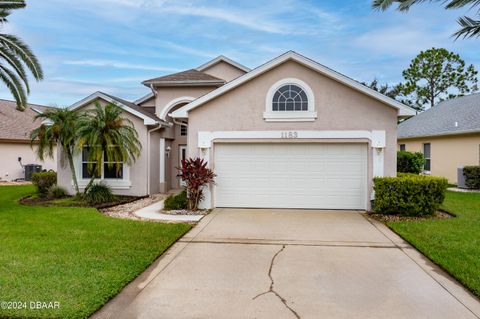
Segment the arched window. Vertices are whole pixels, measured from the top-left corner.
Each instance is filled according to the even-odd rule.
[[[272,100],[272,111],[309,111],[308,105],[309,101],[307,95],[302,88],[296,85],[292,84],[288,84],[279,88],[275,93]]]

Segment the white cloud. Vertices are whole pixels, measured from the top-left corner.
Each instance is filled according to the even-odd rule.
[[[110,60],[87,59],[83,60],[71,60],[63,62],[63,64],[70,65],[77,65],[97,67],[106,67],[122,69],[128,69],[149,70],[175,72],[179,71],[178,69],[169,67],[165,67],[154,65],[156,66],[149,65],[132,63],[115,61]]]

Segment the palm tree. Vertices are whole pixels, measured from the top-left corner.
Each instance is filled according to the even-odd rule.
[[[30,137],[31,141],[31,145],[37,144],[36,152],[39,159],[43,161],[45,157],[53,158],[56,145],[60,146],[62,155],[61,160],[61,165],[65,167],[65,156],[69,166],[77,195],[79,192],[78,184],[73,161],[73,156],[76,149],[75,146],[77,142],[77,124],[80,116],[78,112],[70,110],[67,108],[51,108],[40,114],[34,118],[42,120],[42,124],[31,132]]]
[[[408,11],[412,5],[421,3],[426,2],[440,2],[445,3],[445,9],[455,9],[460,8],[465,6],[469,6],[473,9],[480,5],[480,0],[373,0],[372,8],[378,9],[383,11],[388,9],[393,3],[398,3],[397,10],[404,12]],[[480,20],[464,16],[459,18],[458,22],[461,28],[453,34],[457,39],[460,37],[466,38],[469,37],[480,37]],[[477,15],[479,12],[477,9]]]
[[[79,121],[79,126],[78,133],[79,139],[78,148],[83,150],[83,147],[88,147],[88,153],[87,157],[88,163],[87,168],[91,176],[90,180],[85,188],[84,193],[86,193],[93,183],[96,177],[101,176],[102,168],[102,158],[106,162],[109,169],[115,168],[117,175],[122,168],[122,163],[130,164],[134,162],[141,152],[141,144],[138,138],[138,134],[130,120],[121,116],[123,110],[113,103],[109,103],[103,106],[97,101],[94,108],[86,111],[86,113]]]
[[[16,101],[18,110],[24,110],[27,104],[27,96],[30,92],[28,80],[25,67],[29,70],[37,81],[43,79],[43,72],[38,60],[27,44],[17,37],[9,34],[0,33],[0,79],[8,88]],[[25,0],[0,0],[0,24],[6,23],[11,10],[23,8],[26,6]]]

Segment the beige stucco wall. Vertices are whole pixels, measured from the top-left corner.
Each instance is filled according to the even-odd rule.
[[[198,131],[209,131],[292,130],[384,130],[386,134],[386,147],[384,151],[384,174],[393,177],[396,173],[396,142],[397,110],[359,92],[326,77],[293,61],[289,61],[272,70],[189,112],[188,156],[198,156],[199,152],[197,147]],[[267,93],[271,86],[280,80],[293,77],[306,82],[314,92],[315,100],[315,110],[319,118],[312,122],[268,122],[264,120],[265,102]],[[372,166],[370,162],[369,167],[369,180],[373,177]],[[303,142],[299,140],[287,142]],[[369,159],[373,155],[369,151]],[[323,142],[321,139],[315,142]],[[213,156],[213,151],[209,156]]]
[[[112,186],[112,191],[116,194],[121,195],[142,196],[147,195],[148,188],[147,186],[148,158],[147,153],[148,149],[147,144],[147,126],[143,125],[143,120],[126,112],[123,112],[123,116],[131,120],[138,134],[138,137],[142,145],[141,153],[135,162],[129,167],[129,171],[131,186],[127,189],[118,189]],[[71,179],[71,172],[68,166],[64,167],[58,162],[58,184],[66,189],[72,195],[74,191]],[[92,108],[95,103],[91,103],[81,108],[83,109]],[[79,162],[81,158],[78,153],[75,160]],[[107,103],[102,100],[99,101],[103,104]],[[79,175],[81,171],[77,170],[77,175]],[[155,181],[159,182],[158,177]]]
[[[8,143],[0,141],[0,180],[10,181],[21,178],[24,178],[24,170],[18,161],[18,157],[22,157],[22,165],[31,164],[37,164],[42,165],[42,169],[51,170],[57,170],[56,155],[56,150],[54,153],[54,159],[46,158],[43,162],[35,155],[36,145],[34,145],[32,149],[29,143]]]
[[[156,113],[159,117],[164,108],[174,100],[178,98],[185,97],[190,97],[197,98],[211,91],[216,87],[208,87],[155,87],[156,93],[157,93],[155,103],[156,109]]]
[[[146,100],[139,104],[140,106],[145,107],[155,107],[155,103],[156,101],[155,96],[152,96],[150,99]]]
[[[480,132],[479,134],[459,135],[410,139],[398,139],[398,145],[405,144],[407,152],[423,152],[423,143],[431,143],[431,175],[438,176],[442,176],[448,178],[450,183],[457,183],[457,169],[459,166],[474,165],[480,165]]]
[[[232,65],[223,61],[221,61],[201,71],[203,72],[216,77],[224,80],[228,82],[246,73],[244,71],[239,69]]]

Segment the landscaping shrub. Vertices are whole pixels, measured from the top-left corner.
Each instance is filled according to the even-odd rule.
[[[463,169],[463,173],[465,177],[465,182],[466,186],[470,189],[480,189],[480,166],[465,166]]]
[[[111,202],[114,200],[114,195],[113,195],[110,187],[104,184],[98,183],[92,185],[84,196],[84,198],[88,203],[93,205],[106,203]]]
[[[171,195],[166,198],[164,202],[164,209],[167,210],[177,210],[186,209],[188,204],[187,194],[185,190],[180,193],[176,195]]]
[[[67,193],[65,189],[55,184],[56,185],[52,185],[48,190],[47,198],[52,199],[63,198],[67,196]]]
[[[51,187],[57,183],[57,176],[56,172],[52,171],[48,171],[46,172],[36,172],[32,174],[32,182],[35,186],[37,190],[37,192],[41,195],[47,195],[50,188]]]
[[[397,172],[406,173],[420,174],[422,172],[424,164],[424,155],[419,152],[414,153],[406,151],[397,151]]]
[[[198,158],[190,158],[182,161],[182,168],[177,168],[180,172],[181,179],[186,183],[187,194],[188,202],[188,208],[191,210],[197,210],[199,202],[204,198],[203,191],[202,189],[209,184],[214,182],[215,175],[213,171],[207,167],[207,162],[202,159]]]
[[[389,214],[398,214],[412,216],[417,216],[432,215],[439,207],[442,203],[445,197],[445,192],[448,185],[448,180],[440,177],[422,176],[405,176],[401,177],[378,177],[374,179],[374,186],[375,194],[374,209],[376,213]]]

